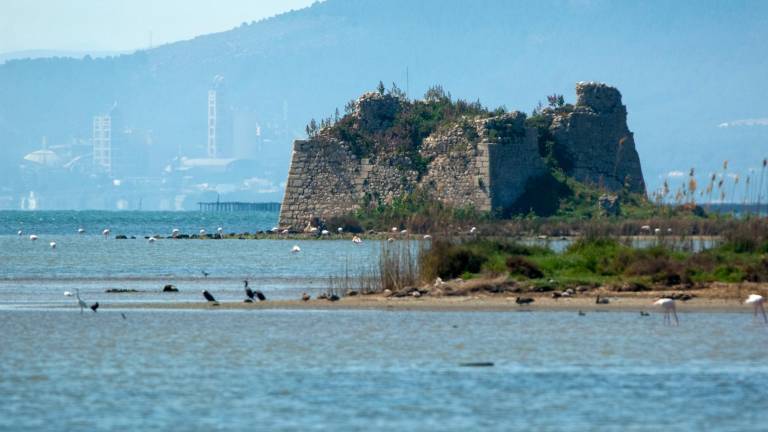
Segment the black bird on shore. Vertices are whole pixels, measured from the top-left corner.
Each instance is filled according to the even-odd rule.
[[[211,293],[206,290],[203,290],[202,293],[205,299],[209,302],[213,303],[214,305],[218,305],[218,303]]]
[[[99,307],[99,303],[97,302],[90,306],[90,309],[94,312],[96,312]]]
[[[644,311],[640,311],[640,315],[646,317],[646,316],[650,316],[650,314],[649,313]]]
[[[579,310],[578,313],[579,316],[584,316],[587,314],[581,310]]]
[[[206,278],[208,277],[210,273],[204,270],[201,270],[202,275]]]
[[[597,295],[595,302],[595,304],[609,304],[609,300],[606,298],[601,298],[600,295]]]
[[[266,296],[265,295],[262,291],[258,290],[255,290],[254,293],[256,297],[260,301],[264,301],[266,300]]]
[[[340,297],[336,294],[331,294],[328,298],[329,301],[334,302],[340,300]]]
[[[244,280],[244,288],[246,295],[250,300],[254,300],[254,292],[249,286],[248,280]]]
[[[516,297],[515,302],[519,305],[526,305],[530,304],[534,302],[534,299],[532,298],[526,297],[520,298],[522,297]]]

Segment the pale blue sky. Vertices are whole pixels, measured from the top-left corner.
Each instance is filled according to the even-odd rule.
[[[269,17],[289,10],[302,8],[312,4],[314,0],[0,0],[0,53],[36,49],[107,51],[119,51],[146,48],[150,42],[150,33],[154,45],[190,38],[198,35],[227,30],[242,23]]]

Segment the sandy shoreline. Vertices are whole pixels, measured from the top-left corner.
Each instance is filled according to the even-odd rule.
[[[610,304],[595,304],[594,297],[580,297],[555,300],[544,296],[534,297],[536,301],[532,305],[520,306],[516,304],[514,296],[429,297],[415,298],[388,298],[377,295],[346,297],[336,302],[324,300],[311,300],[307,302],[299,300],[279,300],[254,303],[232,302],[220,302],[217,307],[203,301],[197,302],[159,302],[102,304],[103,309],[177,309],[246,310],[250,309],[261,310],[275,309],[280,310],[381,310],[404,311],[546,311],[581,311],[588,312],[603,311],[652,312],[661,310],[652,305],[654,297],[607,296]],[[751,313],[752,309],[736,299],[695,298],[685,302],[677,301],[678,312],[738,312]]]

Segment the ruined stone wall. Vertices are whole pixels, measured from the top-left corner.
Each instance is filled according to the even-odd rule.
[[[487,143],[489,164],[489,187],[491,191],[491,207],[500,214],[504,214],[517,200],[524,192],[528,181],[546,173],[546,167],[538,152],[537,135],[535,129],[525,129],[524,136],[511,142],[505,142]]]
[[[566,170],[568,174],[580,181],[604,187],[610,190],[620,191],[626,181],[631,191],[641,193],[646,192],[638,154],[636,150],[633,134],[629,131],[626,120],[627,116],[627,109],[622,103],[620,91],[604,84],[589,82],[581,82],[576,85],[577,101],[572,112],[553,112],[550,130],[556,141],[567,153],[572,165]]]
[[[368,158],[357,158],[349,144],[322,132],[310,140],[296,140],[279,223],[281,227],[302,231],[312,217],[327,218],[343,215],[358,209],[366,195],[376,202],[389,203],[393,199],[417,188],[425,190],[438,199],[454,207],[472,206],[481,211],[497,211],[502,214],[513,206],[524,193],[530,180],[546,174],[548,169],[539,153],[537,131],[525,126],[526,114],[515,112],[485,119],[463,119],[458,124],[444,125],[424,140],[419,149],[419,156],[428,162],[426,172],[418,173],[406,153],[374,153]],[[564,150],[569,163],[566,172],[578,180],[602,186],[611,190],[621,190],[626,180],[633,192],[645,192],[645,187],[633,136],[626,124],[626,108],[621,102],[621,95],[615,88],[595,83],[578,83],[577,88],[577,104],[571,108],[544,111],[549,121],[549,130],[558,147]],[[403,102],[396,97],[369,93],[360,98],[354,111],[353,126],[359,130],[386,132],[396,119]],[[383,150],[392,147],[385,141],[378,144]],[[375,136],[386,137],[384,133]]]

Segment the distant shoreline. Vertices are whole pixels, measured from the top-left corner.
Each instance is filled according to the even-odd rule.
[[[306,302],[299,300],[278,300],[253,303],[233,302],[220,302],[217,307],[203,301],[195,302],[156,302],[103,304],[102,309],[161,309],[184,310],[358,310],[472,312],[527,312],[582,311],[586,313],[606,311],[619,312],[660,312],[660,308],[651,305],[656,297],[620,297],[607,295],[610,304],[595,304],[595,297],[562,298],[557,300],[544,296],[536,296],[533,304],[524,306],[516,305],[514,296],[423,297],[419,298],[389,298],[379,295],[347,297],[335,302],[324,300],[311,300]],[[741,299],[695,298],[686,302],[677,301],[677,309],[679,313],[694,312],[700,313],[713,312],[739,312],[751,315],[752,309],[744,304]]]

